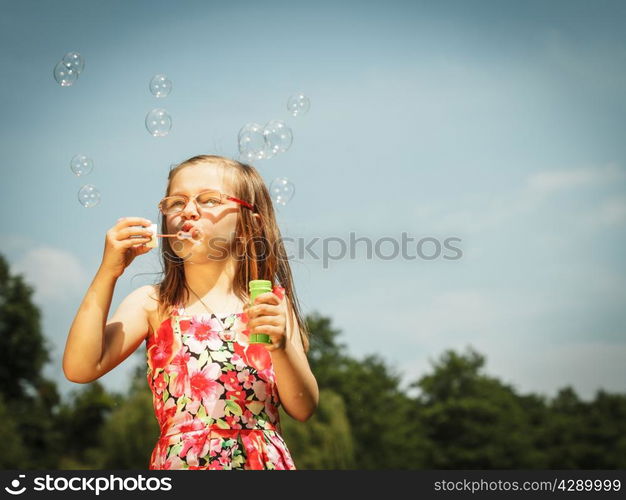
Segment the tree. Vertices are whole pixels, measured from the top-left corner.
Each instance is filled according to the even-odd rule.
[[[349,469],[353,467],[355,462],[353,440],[344,402],[341,396],[328,389],[321,389],[320,394],[320,402],[316,412],[306,423],[298,422],[290,417],[280,407],[280,417],[283,436],[298,469]]]
[[[480,373],[484,363],[484,357],[470,348],[466,355],[459,355],[451,350],[446,351],[434,366],[434,373],[424,376],[411,386],[420,388],[422,393],[418,400],[422,419],[428,438],[431,442],[429,462],[431,467],[439,469],[459,468],[463,469],[522,468],[533,468],[541,457],[537,455],[528,437],[531,431],[526,413],[513,389],[497,380]]]

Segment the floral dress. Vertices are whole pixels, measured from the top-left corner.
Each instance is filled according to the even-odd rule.
[[[153,406],[160,428],[160,436],[151,455],[149,469],[178,469],[201,470],[226,469],[296,469],[294,463],[281,433],[278,410],[280,404],[270,352],[261,344],[249,344],[245,313],[217,317],[213,314],[186,315],[183,307],[177,306],[170,317],[162,322],[155,334],[146,339],[147,379],[153,395]]]

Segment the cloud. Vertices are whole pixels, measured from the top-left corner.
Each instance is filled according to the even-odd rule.
[[[626,180],[626,170],[612,163],[603,166],[545,170],[529,175],[519,188],[505,193],[498,193],[487,199],[486,203],[480,198],[471,198],[467,205],[481,203],[483,206],[471,206],[466,209],[447,212],[444,204],[436,205],[415,205],[414,216],[425,221],[431,226],[443,231],[462,231],[466,233],[476,233],[495,228],[514,217],[536,211],[549,199],[559,194],[577,189],[590,189],[617,184]],[[575,214],[576,218],[588,224],[599,225],[611,225],[623,223],[626,219],[624,196],[604,199],[591,213],[581,215]]]
[[[602,201],[599,206],[589,213],[585,215],[584,220],[588,225],[595,226],[614,226],[626,223],[626,196],[622,195],[611,197]]]
[[[606,184],[626,179],[626,171],[613,164],[609,164],[601,167],[588,167],[569,169],[550,170],[536,173],[528,177],[527,184],[529,190],[547,194],[562,190]]]
[[[46,246],[41,246],[29,250],[12,265],[12,272],[23,274],[26,282],[34,287],[34,300],[39,303],[44,303],[50,301],[59,303],[78,293],[83,293],[87,285],[88,277],[79,260],[72,254],[63,250]]]

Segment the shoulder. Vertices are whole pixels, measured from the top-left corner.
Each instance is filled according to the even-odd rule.
[[[143,305],[143,308],[147,316],[148,321],[150,325],[150,330],[154,332],[154,328],[160,323],[159,318],[159,285],[146,285],[136,289],[133,293],[137,293],[140,297]]]

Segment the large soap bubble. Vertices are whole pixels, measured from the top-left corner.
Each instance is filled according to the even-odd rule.
[[[85,65],[84,58],[77,52],[67,52],[63,58],[62,62],[69,68],[76,72],[77,76],[81,74],[84,68],[84,63]]]
[[[171,117],[165,109],[157,108],[152,110],[146,115],[145,124],[149,133],[155,137],[160,137],[168,135],[172,126],[172,121]]]
[[[88,184],[83,186],[78,193],[78,197],[79,201],[83,207],[88,208],[94,207],[100,203],[101,197],[99,190],[93,185]]]
[[[170,79],[165,75],[161,74],[157,74],[151,79],[149,87],[151,92],[155,97],[159,98],[163,98],[168,96],[172,89],[172,83]]]
[[[280,177],[273,180],[270,186],[270,192],[271,198],[274,203],[279,206],[285,206],[292,198],[295,192],[295,188],[294,184],[284,177]]]
[[[77,176],[83,176],[88,174],[92,171],[93,167],[93,160],[87,156],[82,154],[78,154],[73,157],[70,163],[71,171]]]
[[[266,145],[270,152],[271,156],[273,156],[279,153],[283,153],[287,151],[291,145],[293,140],[293,135],[291,129],[283,122],[279,120],[275,120],[268,122],[264,128],[263,133],[266,143]]]
[[[63,87],[67,87],[74,84],[78,77],[78,73],[64,62],[60,60],[55,67],[53,72],[56,82]]]
[[[266,159],[271,157],[271,152],[267,146],[264,133],[264,127],[256,123],[248,123],[242,127],[238,135],[238,139],[240,158],[246,162],[249,162],[260,159]]]

